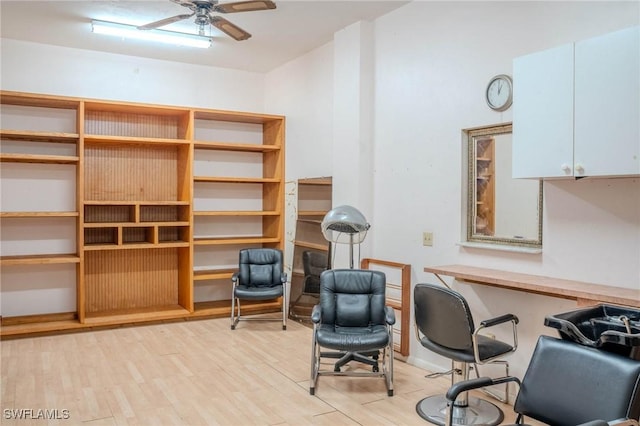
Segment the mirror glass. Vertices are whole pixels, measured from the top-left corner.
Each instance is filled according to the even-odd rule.
[[[512,140],[512,125],[508,124],[499,125],[465,130],[467,150],[467,207],[467,241],[536,248],[542,248],[542,181],[512,178],[511,156]]]

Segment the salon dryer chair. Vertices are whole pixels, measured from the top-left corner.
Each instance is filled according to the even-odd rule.
[[[320,279],[320,301],[313,309],[311,318],[313,325],[313,331],[310,388],[310,394],[314,396],[318,375],[363,376],[384,377],[388,395],[393,397],[393,325],[395,321],[395,314],[392,308],[385,305],[386,275],[379,271],[352,269],[333,269],[322,272]],[[356,371],[356,369],[341,371],[341,367],[353,361],[372,365],[372,372]],[[321,358],[339,358],[333,370],[322,370]],[[378,366],[378,355],[382,353],[382,372]],[[321,351],[322,347],[330,351]]]
[[[517,347],[517,333],[516,326],[518,319],[514,314],[508,314],[481,322],[476,329],[468,304],[461,294],[443,286],[427,284],[417,284],[414,289],[414,306],[416,334],[423,347],[450,359],[452,363],[452,383],[469,379],[470,365],[498,363],[505,367],[505,375],[508,375],[508,363],[501,358],[515,351]],[[504,419],[502,410],[495,405],[483,399],[469,396],[465,393],[458,397],[452,407],[455,425],[498,425]],[[424,398],[415,407],[420,416],[431,423],[444,425],[447,402],[445,395],[435,395]],[[481,331],[487,328],[507,323],[511,324],[513,339],[511,344],[482,335]],[[509,389],[505,386],[505,397]]]

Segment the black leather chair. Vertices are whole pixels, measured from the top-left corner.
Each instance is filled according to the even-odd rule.
[[[314,306],[311,318],[313,325],[312,358],[311,367],[310,394],[314,396],[318,375],[366,376],[385,377],[388,396],[393,396],[393,331],[392,327],[395,322],[395,314],[392,308],[385,305],[386,281],[385,274],[379,271],[350,269],[325,270],[320,276],[320,303]],[[341,371],[340,366],[352,361],[362,362],[373,365],[372,372],[353,370]],[[321,358],[336,358],[336,354],[340,358],[333,370],[321,370]],[[382,371],[379,371],[377,357],[382,350]],[[322,352],[321,348],[329,349],[331,352]]]
[[[504,365],[506,375],[508,375],[508,363],[501,358],[517,349],[517,333],[516,326],[518,319],[514,314],[508,314],[481,322],[479,327],[475,327],[472,315],[466,300],[457,292],[439,285],[417,284],[414,289],[414,306],[416,335],[423,347],[452,360],[452,383],[469,379],[470,365],[497,363]],[[466,393],[457,398],[453,408],[456,424],[465,425],[498,425],[504,419],[503,412],[495,405],[485,400],[468,396]],[[416,410],[421,417],[434,424],[444,425],[447,402],[445,395],[434,395],[425,398],[417,403]],[[510,322],[513,335],[513,342],[509,344],[480,334],[483,329]],[[508,388],[505,388],[505,395],[508,395]]]
[[[522,380],[517,398],[514,405],[514,410],[518,415],[516,420],[517,424],[523,424],[525,416],[554,426],[638,425],[640,414],[640,361],[611,352],[586,346],[573,342],[545,336],[540,336],[527,370]],[[451,407],[458,395],[473,389],[511,381],[521,383],[516,377],[507,377],[496,379],[483,377],[454,384],[447,393],[448,406]],[[448,425],[455,424],[448,413]]]
[[[275,320],[271,318],[241,318],[240,300],[268,300],[283,297],[282,306],[282,328],[286,331],[286,289],[287,275],[283,269],[283,255],[279,249],[263,248],[243,249],[239,251],[239,270],[232,277],[232,284],[231,329],[234,330],[239,320]]]

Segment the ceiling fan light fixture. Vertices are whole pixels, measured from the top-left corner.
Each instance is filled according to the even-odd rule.
[[[180,46],[200,48],[209,48],[212,42],[211,38],[206,36],[155,29],[143,30],[138,29],[136,26],[99,20],[92,20],[92,31],[97,34],[116,36],[126,39],[132,39],[150,41]]]

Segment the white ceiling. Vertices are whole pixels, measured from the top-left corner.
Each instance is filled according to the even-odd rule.
[[[225,18],[251,33],[253,37],[245,41],[235,41],[214,28],[210,29],[214,42],[210,49],[200,49],[168,46],[122,39],[91,33],[90,20],[95,19],[138,25],[149,23],[165,18],[191,12],[187,8],[167,0],[105,1],[101,0],[79,1],[38,1],[26,0],[14,1],[0,0],[0,33],[3,38],[14,39],[91,50],[257,72],[267,72],[332,40],[335,32],[355,22],[362,20],[373,20],[409,2],[400,0],[371,1],[275,0],[277,8],[273,10],[225,14]],[[197,33],[197,27],[191,18],[161,28],[175,31]]]

